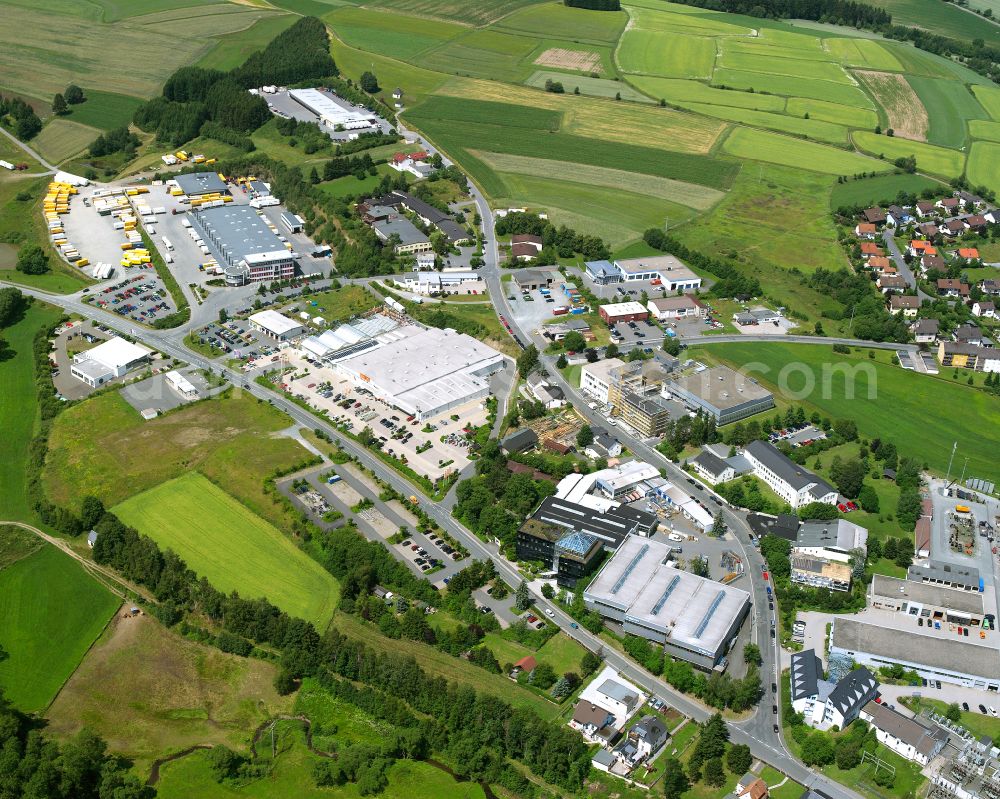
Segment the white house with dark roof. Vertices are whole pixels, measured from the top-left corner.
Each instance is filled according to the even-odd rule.
[[[804,467],[795,463],[768,442],[758,440],[748,444],[743,453],[753,469],[753,473],[761,479],[794,509],[813,502],[837,504],[837,491],[822,479]]]
[[[861,667],[855,669],[838,682],[834,683],[823,678],[822,664],[813,649],[793,653],[791,660],[790,681],[792,705],[796,712],[802,714],[807,725],[823,730],[836,726],[841,729],[858,717],[863,707],[876,697],[878,682],[868,669]]]
[[[736,473],[732,465],[708,450],[704,450],[688,462],[697,474],[713,485],[734,479]]]
[[[905,716],[884,704],[871,701],[862,708],[860,718],[870,724],[875,730],[878,741],[907,759],[925,766],[938,755],[950,739],[948,733],[938,726],[931,727],[922,723],[916,719]]]

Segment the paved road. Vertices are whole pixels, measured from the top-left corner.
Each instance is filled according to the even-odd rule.
[[[897,245],[890,229],[886,228],[883,232],[883,240],[891,257],[896,265],[898,272],[906,281],[910,288],[917,288],[917,294],[921,301],[931,301],[934,299],[916,287],[917,282],[914,274],[905,260]]]
[[[719,343],[734,343],[755,342],[832,345],[839,344],[850,346],[878,349],[915,351],[919,349],[916,345],[891,342],[878,342],[838,337],[831,337],[788,335],[740,335],[728,334],[690,337],[684,337],[681,342],[686,345],[695,345]]]
[[[50,173],[57,171],[57,167],[46,161],[42,156],[29,146],[15,137],[15,136],[0,126],[0,132],[15,144],[22,149],[41,164]],[[47,173],[32,173],[34,175],[45,174]]]

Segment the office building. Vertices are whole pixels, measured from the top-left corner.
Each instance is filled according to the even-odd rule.
[[[877,696],[878,683],[872,673],[865,667],[856,668],[836,683],[823,678],[821,663],[814,650],[810,649],[792,654],[790,672],[790,691],[793,709],[803,715],[806,725],[825,731],[835,726],[842,729],[858,717],[862,709]]]
[[[761,479],[794,509],[813,502],[837,504],[837,493],[833,487],[804,467],[795,463],[781,452],[771,443],[758,440],[750,443],[745,449],[744,455],[750,463],[755,475]]]
[[[226,285],[237,286],[255,282],[288,279],[295,275],[297,254],[286,247],[285,243],[276,235],[257,212],[248,206],[228,205],[190,212],[189,216],[196,228],[223,268]]]
[[[719,425],[728,424],[774,408],[773,395],[753,380],[728,367],[719,366],[689,374],[664,384],[663,393],[673,395],[693,411],[700,411],[714,418]]]

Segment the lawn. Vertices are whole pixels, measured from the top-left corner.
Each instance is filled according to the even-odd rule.
[[[769,791],[769,796],[773,799],[799,799],[803,792],[803,787],[799,784],[790,779],[786,780],[785,775],[770,766],[764,766],[759,775],[771,789],[784,781],[784,784],[773,790]]]
[[[913,456],[937,473],[945,474],[954,441],[958,441],[958,454],[969,459],[967,475],[1000,481],[1000,469],[994,455],[1000,445],[1000,409],[995,399],[984,392],[950,380],[943,372],[941,377],[921,375],[890,365],[891,352],[877,350],[875,360],[869,360],[861,349],[849,355],[838,355],[824,345],[797,345],[777,343],[734,343],[708,346],[704,351],[714,358],[736,365],[754,364],[754,377],[787,400],[790,392],[801,392],[809,379],[817,387],[796,403],[834,418],[853,418],[862,437],[880,437],[895,442],[901,455]],[[975,428],[956,427],[951,421],[954,416],[978,420]],[[842,366],[854,370],[853,399]],[[927,408],[950,408],[950,414],[927,414]],[[783,370],[789,363],[796,366],[784,372],[787,380],[782,379]]]
[[[4,443],[4,457],[0,459],[0,519],[34,521],[35,515],[28,505],[26,494],[26,466],[30,443],[35,431],[37,415],[37,405],[32,345],[36,332],[54,323],[62,315],[55,308],[35,302],[27,311],[24,318],[11,327],[0,330],[0,335],[7,343],[12,356],[0,359],[0,422]]]
[[[278,667],[266,661],[227,654],[210,645],[197,643],[165,628],[149,616],[114,620],[89,652],[46,713],[51,731],[61,737],[70,737],[86,726],[102,736],[112,750],[134,760],[145,770],[153,759],[198,744],[217,743],[244,750],[251,730],[275,713],[290,711],[291,699],[278,696],[272,684]]]
[[[920,175],[903,173],[877,176],[834,185],[831,195],[830,206],[832,210],[845,206],[869,206],[879,204],[889,204],[894,202],[899,192],[918,194],[926,188],[940,188],[942,184]]]
[[[4,568],[0,573],[0,640],[8,656],[0,662],[0,687],[16,708],[26,712],[39,712],[46,708],[75,669],[120,603],[119,599],[94,579],[74,560],[53,546],[47,544],[42,548]]]
[[[131,121],[135,111],[142,103],[142,99],[127,95],[88,89],[85,93],[85,103],[69,106],[70,113],[62,118],[101,130],[109,130],[128,125]]]
[[[458,25],[408,16],[396,12],[390,13],[344,5],[323,17],[338,38],[350,46],[405,60],[413,57],[419,53],[449,40],[463,33],[465,29]]]
[[[617,57],[622,70],[626,72],[673,78],[695,78],[706,79],[712,76],[716,58],[716,39],[696,36],[685,33],[671,33],[663,31],[652,31],[639,28],[631,28],[625,34],[617,52]]]
[[[912,156],[916,158],[918,170],[948,178],[958,177],[962,174],[965,160],[964,153],[958,151],[897,137],[882,136],[869,131],[855,131],[852,135],[855,144],[863,151],[893,161],[898,158]]]
[[[304,298],[295,303],[296,307],[306,310],[311,317],[321,316],[329,323],[344,321],[365,311],[369,310],[377,304],[377,299],[362,286],[348,285],[338,289],[334,289],[311,295],[308,299]]]
[[[734,128],[723,144],[723,150],[736,157],[767,162],[832,175],[853,174],[866,171],[886,171],[889,167],[858,154],[815,143],[748,128]]]
[[[983,185],[995,191],[1000,190],[1000,144],[992,142],[981,142],[973,142],[970,152],[967,170],[967,177],[970,183],[975,186]]]
[[[580,666],[582,658],[586,651],[584,647],[564,633],[560,632],[553,636],[537,651],[536,656],[539,660],[549,663],[558,675],[568,672],[580,673]]]
[[[215,587],[226,593],[234,591],[249,599],[263,597],[291,615],[312,621],[322,633],[331,617],[338,599],[338,582],[276,528],[257,516],[199,473],[191,472],[139,494],[114,507],[113,511],[122,521],[152,538],[164,549],[174,549],[196,573],[207,578]]]
[[[410,179],[407,173],[400,173],[383,164],[377,167],[377,175],[367,175],[359,180],[355,175],[347,175],[318,185],[319,189],[330,196],[340,198],[369,196],[379,185],[384,175],[388,174],[395,177],[401,174]]]

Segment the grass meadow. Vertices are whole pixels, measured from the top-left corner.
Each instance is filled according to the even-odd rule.
[[[902,455],[913,456],[937,473],[945,474],[953,442],[958,441],[958,452],[969,458],[968,475],[997,481],[1000,475],[995,453],[1000,443],[1000,413],[993,398],[983,391],[965,385],[965,374],[957,382],[951,379],[951,372],[944,369],[939,377],[921,375],[890,365],[890,351],[876,351],[875,360],[869,360],[865,351],[857,349],[850,355],[841,355],[822,345],[760,344],[733,343],[713,345],[705,349],[710,356],[737,366],[759,364],[763,370],[753,374],[772,391],[784,366],[793,363],[798,366],[789,372],[789,390],[798,392],[810,378],[820,387],[823,372],[839,364],[857,368],[853,399],[849,396],[848,385],[843,372],[832,371],[828,397],[815,390],[797,402],[834,418],[853,418],[862,437],[880,437],[893,441]],[[956,417],[978,420],[975,428],[960,428],[951,422]],[[951,408],[951,413],[944,415],[928,414],[927,408]],[[870,369],[874,380],[863,373]],[[869,398],[870,389],[874,389],[875,397]]]
[[[596,78],[584,75],[546,70],[537,70],[525,81],[526,85],[536,88],[543,88],[548,80],[562,82],[566,90],[571,93],[578,89],[581,95],[608,99],[620,96],[621,100],[644,103],[650,103],[654,101],[624,82],[603,78]]]
[[[88,89],[85,93],[86,99],[84,103],[70,106],[70,112],[62,119],[101,130],[109,130],[128,125],[131,121],[135,111],[142,102],[141,98],[115,93]]]
[[[1000,190],[1000,143],[980,141],[972,144],[967,169],[967,177],[972,185],[983,185],[996,191]]]
[[[367,5],[399,13],[454,22],[471,26],[487,25],[511,14],[520,9],[536,3],[540,0],[483,0],[472,4],[465,0],[375,0]]]
[[[927,112],[929,123],[927,138],[928,143],[959,149],[964,148],[968,141],[968,132],[967,123],[971,120],[988,118],[988,115],[967,87],[958,84],[953,80],[916,76],[909,76],[908,81],[913,88]]]
[[[724,151],[737,157],[794,167],[798,169],[824,173],[832,175],[854,174],[859,172],[888,170],[889,166],[858,154],[820,144],[745,127],[737,127],[732,130],[722,146]]]
[[[902,157],[915,156],[918,170],[946,178],[954,178],[961,175],[964,167],[965,157],[962,152],[902,138],[878,135],[870,131],[854,131],[852,140],[862,151],[885,158],[890,162]]]
[[[782,112],[786,106],[786,98],[773,95],[766,95],[711,87],[697,81],[656,77],[643,75],[628,75],[627,80],[639,89],[652,97],[685,107],[690,103],[701,103],[776,112]]]
[[[887,204],[894,201],[899,192],[918,194],[926,188],[941,188],[941,184],[921,175],[904,173],[878,176],[834,185],[831,195],[830,203],[831,211],[845,206]]]
[[[843,105],[870,108],[871,102],[861,89],[849,83],[831,81],[806,77],[799,78],[792,75],[757,72],[725,68],[716,68],[712,81],[713,86],[726,86],[738,89],[753,89],[779,95],[802,97],[827,101]]]
[[[408,59],[423,51],[441,44],[463,33],[465,29],[461,26],[440,21],[401,16],[394,13],[350,6],[342,6],[323,17],[337,37],[349,45],[365,50],[372,50],[390,57]]]
[[[574,41],[601,44],[615,44],[629,20],[626,11],[593,13],[583,9],[571,8],[561,4],[546,2],[527,6],[505,17],[492,26],[498,30],[547,38],[558,32],[559,37]]]
[[[163,548],[176,551],[193,570],[223,592],[237,591],[247,599],[263,597],[289,614],[312,621],[321,632],[330,620],[338,599],[338,585],[335,579],[276,528],[257,516],[199,473],[189,473],[139,494],[114,507],[113,512],[124,522],[152,538]]]
[[[119,599],[94,579],[70,557],[53,546],[47,545],[5,567],[0,573],[0,639],[8,656],[0,662],[0,687],[16,708],[26,712],[44,711],[79,663],[120,603]]]
[[[240,65],[254,52],[263,48],[275,37],[293,24],[297,20],[294,15],[287,14],[264,17],[260,19],[247,29],[218,36],[213,47],[199,59],[196,66],[222,70],[230,70]]]
[[[685,106],[693,111],[725,120],[807,137],[818,141],[841,145],[846,144],[848,136],[848,129],[842,125],[816,119],[745,109],[695,103],[690,103]]]
[[[716,58],[716,40],[712,38],[695,36],[684,33],[671,33],[634,28],[627,31],[623,37],[619,52],[619,62],[624,72],[674,78],[693,78],[706,79],[711,77]]]
[[[1000,121],[1000,88],[991,86],[974,85],[970,88],[975,97],[993,120]]]
[[[49,121],[42,130],[32,142],[32,146],[49,162],[57,164],[86,150],[102,131],[69,119],[57,118]]]

